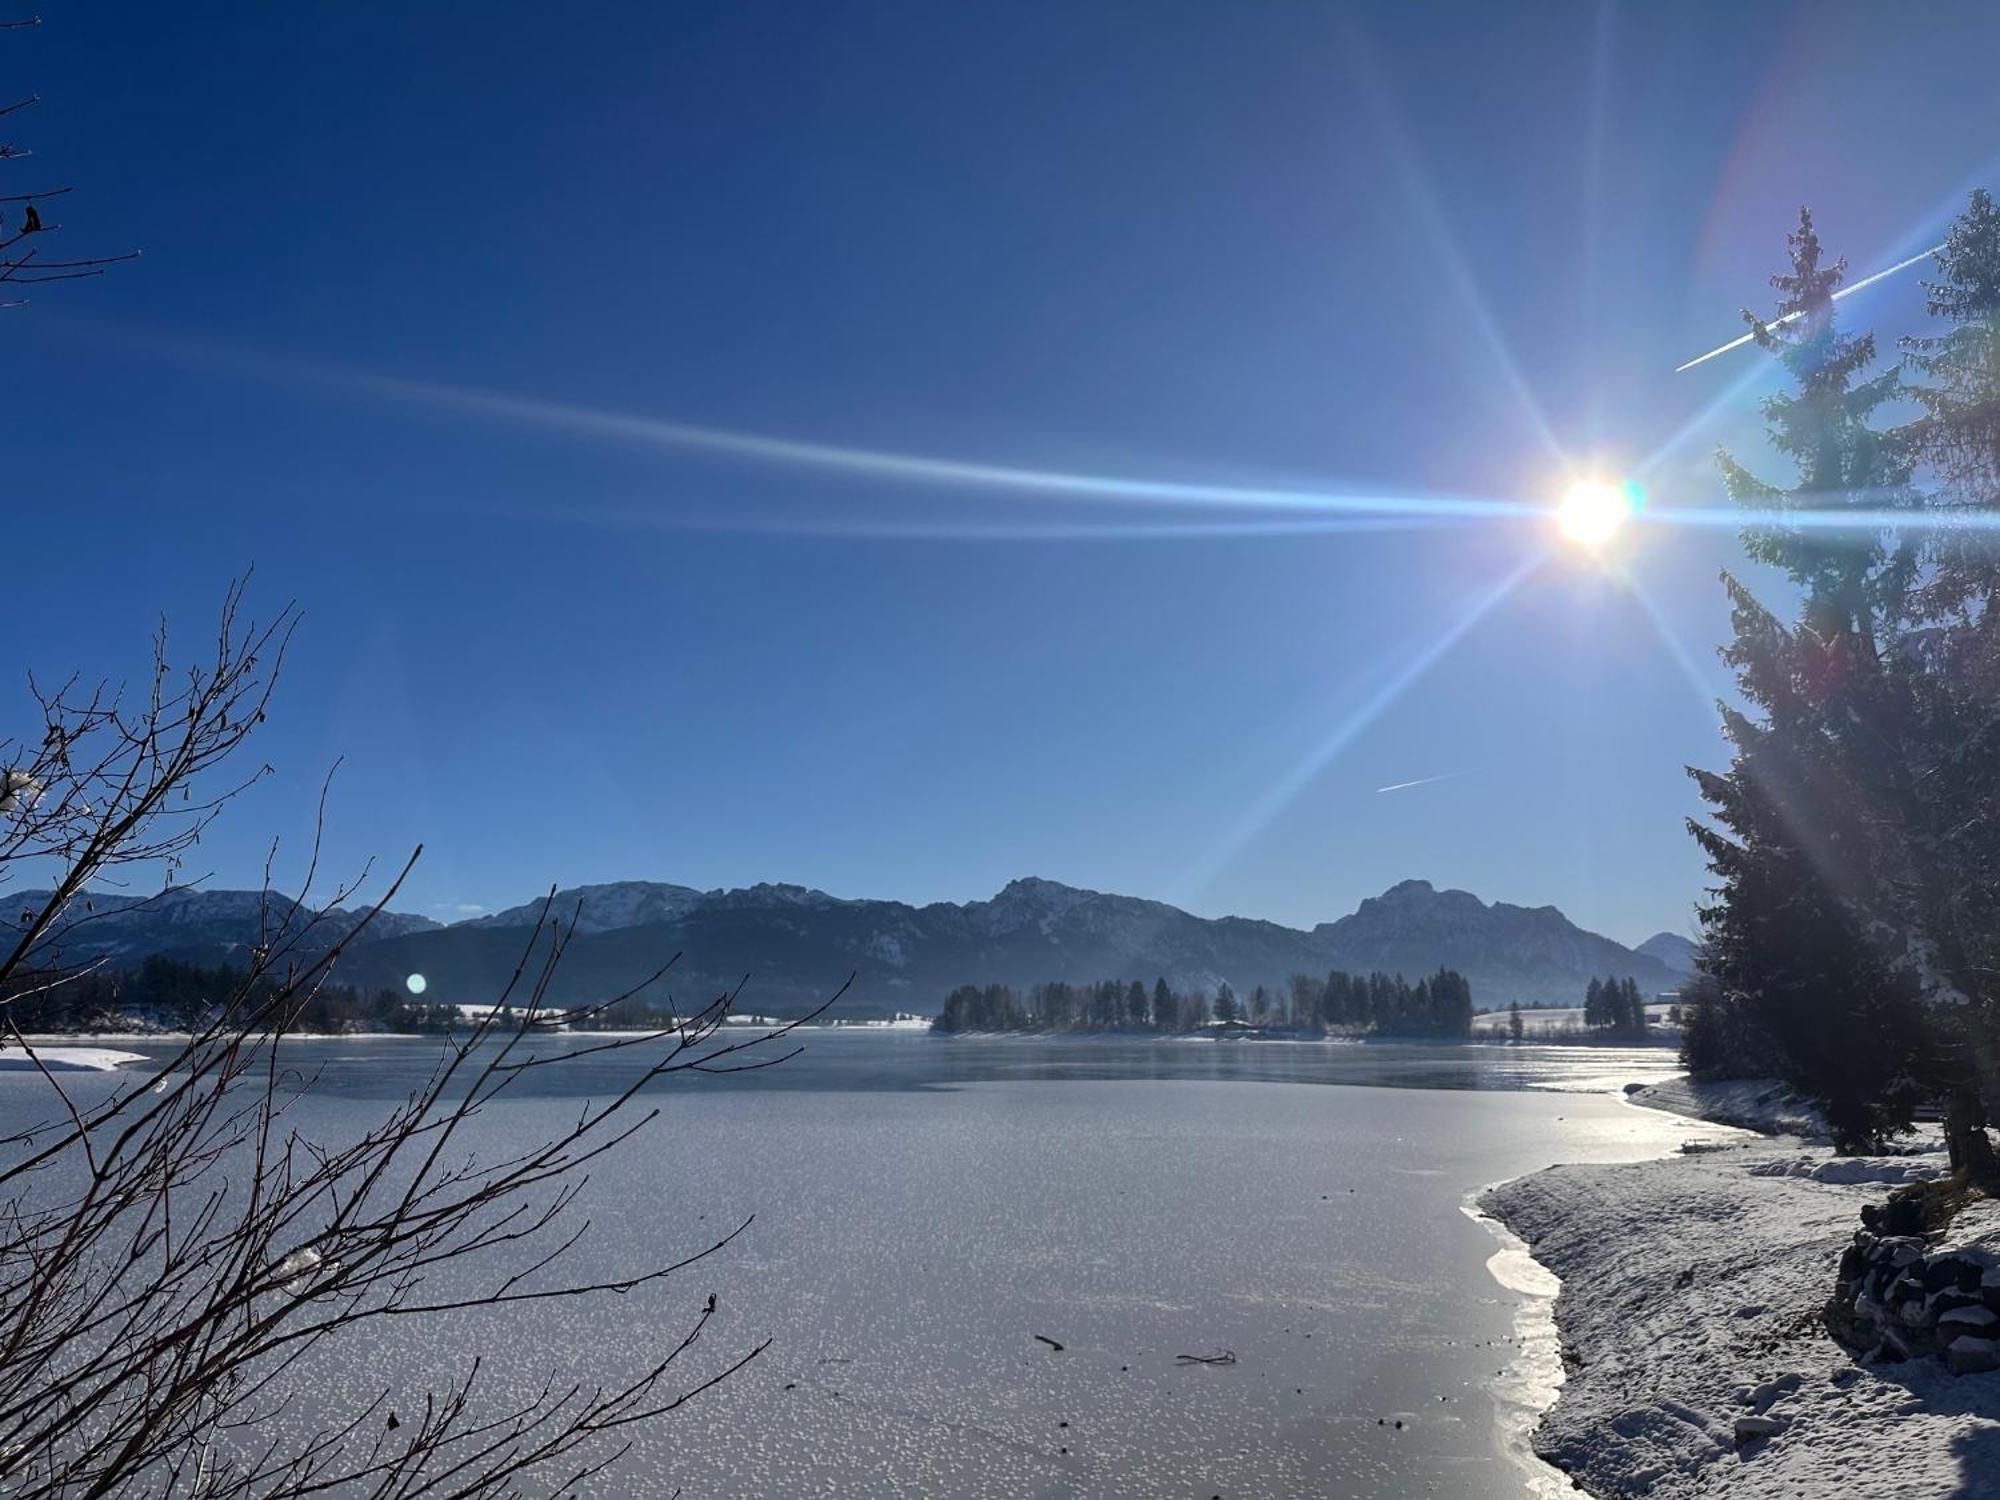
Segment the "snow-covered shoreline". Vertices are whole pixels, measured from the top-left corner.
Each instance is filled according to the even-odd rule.
[[[127,1064],[147,1061],[144,1055],[100,1047],[59,1045],[44,1046],[30,1039],[30,1051],[12,1044],[0,1049],[0,1073],[85,1072],[109,1072]]]
[[[1826,1147],[1795,1135],[1704,1140],[1695,1152],[1631,1164],[1555,1167],[1488,1189],[1479,1206],[1529,1246],[1537,1263],[1561,1280],[1553,1311],[1567,1377],[1533,1433],[1533,1449],[1591,1494],[1606,1497],[1942,1497],[2000,1496],[2000,1375],[1955,1377],[1934,1360],[1862,1366],[1826,1332],[1821,1316],[1864,1203],[1880,1201],[1896,1182],[1942,1170],[1935,1153],[1835,1165]],[[1683,1082],[1631,1092],[1634,1103],[1766,1130],[1782,1123],[1810,1129],[1813,1121],[1767,1085],[1691,1086]]]

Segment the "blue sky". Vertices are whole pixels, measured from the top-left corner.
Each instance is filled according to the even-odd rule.
[[[339,756],[329,852],[336,869],[428,846],[400,905],[446,915],[589,879],[794,880],[849,895],[968,900],[1026,873],[1306,925],[1410,875],[1565,912],[1626,941],[1687,923],[1703,874],[1681,820],[1697,806],[1680,767],[1722,757],[1712,712],[1730,535],[1644,527],[1621,576],[1559,554],[1467,626],[1470,608],[1549,539],[1541,523],[1486,519],[1392,531],[1274,532],[1272,511],[1150,506],[788,461],[665,440],[647,421],[982,464],[1182,483],[1542,501],[1562,488],[1565,462],[1648,469],[1655,506],[1714,504],[1713,443],[1754,444],[1758,361],[1746,352],[1676,377],[1673,366],[1741,330],[1803,201],[1860,274],[1927,246],[1970,184],[2000,178],[2000,13],[1989,6],[1086,4],[78,5],[57,0],[37,31],[6,35],[0,70],[44,102],[18,119],[23,186],[65,181],[64,250],[143,248],[143,260],[98,281],[44,289],[3,323],[15,547],[34,555],[0,596],[0,632],[26,665],[113,671],[135,664],[157,611],[194,637],[231,574],[254,561],[262,601],[299,600],[306,618],[262,751],[278,771],[203,848],[216,884],[255,883],[271,835],[298,854],[319,779]],[[1922,296],[1913,273],[1843,304],[1890,336],[1914,325]]]

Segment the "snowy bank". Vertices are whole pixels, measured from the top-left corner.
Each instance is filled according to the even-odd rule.
[[[1771,1135],[1793,1135],[1808,1141],[1824,1143],[1830,1139],[1823,1119],[1814,1107],[1793,1095],[1784,1083],[1774,1079],[1760,1079],[1699,1082],[1685,1076],[1626,1090],[1629,1101],[1671,1113]]]
[[[1481,1205],[1529,1244],[1536,1259],[1562,1280],[1555,1311],[1568,1372],[1561,1393],[1534,1436],[1535,1450],[1599,1496],[1712,1497],[1930,1497],[2000,1495],[2000,1374],[1956,1377],[1935,1359],[1863,1366],[1831,1338],[1822,1319],[1843,1253],[1853,1243],[1862,1204],[1880,1202],[1892,1190],[1881,1181],[1923,1170],[1922,1156],[1819,1171],[1832,1158],[1789,1143],[1748,1145],[1635,1164],[1553,1168],[1490,1190]]]
[[[52,1072],[75,1071],[114,1071],[122,1065],[147,1061],[143,1055],[104,1048],[66,1046],[42,1047],[36,1046],[32,1055],[18,1047],[0,1048],[0,1072],[23,1072],[38,1073],[43,1069]]]

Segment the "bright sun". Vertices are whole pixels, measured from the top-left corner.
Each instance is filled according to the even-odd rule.
[[[1630,487],[1592,478],[1579,478],[1570,485],[1555,513],[1558,529],[1567,540],[1593,552],[1612,541],[1635,510],[1635,496]]]

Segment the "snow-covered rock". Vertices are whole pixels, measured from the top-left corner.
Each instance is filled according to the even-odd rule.
[[[1829,1157],[1822,1153],[1789,1156],[1758,1162],[1750,1168],[1754,1175],[1799,1177],[1827,1184],[1850,1185],[1876,1184],[1899,1185],[1939,1179],[1948,1172],[1948,1163],[1933,1154],[1917,1154],[1891,1157]]]

